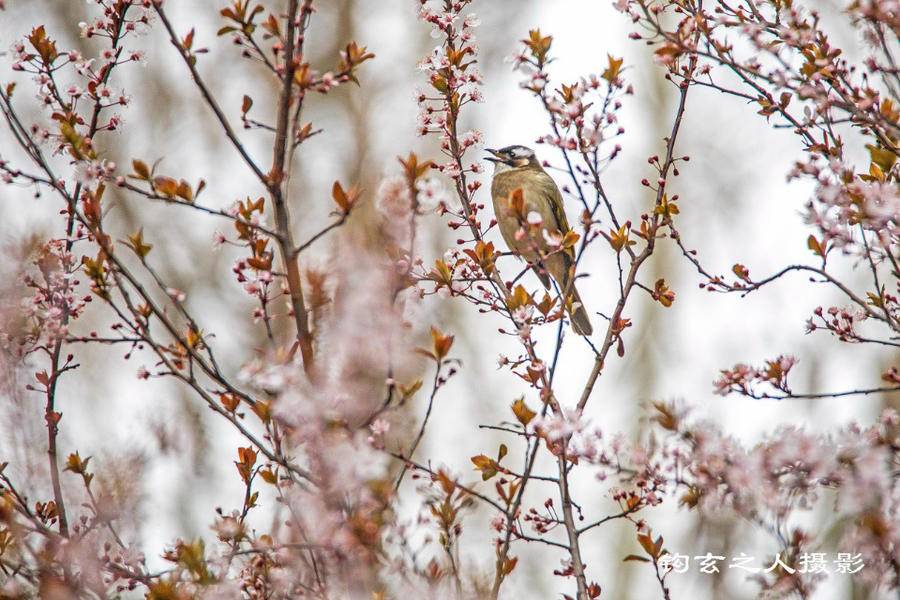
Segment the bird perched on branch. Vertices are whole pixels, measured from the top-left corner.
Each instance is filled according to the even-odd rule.
[[[512,252],[528,261],[546,288],[550,287],[550,276],[555,280],[561,292],[575,332],[588,337],[592,332],[591,322],[574,283],[575,277],[574,271],[575,257],[573,246],[577,236],[570,229],[563,206],[562,196],[555,182],[541,166],[532,149],[518,144],[497,150],[486,149],[492,156],[486,159],[495,164],[491,188],[494,209],[501,234]]]

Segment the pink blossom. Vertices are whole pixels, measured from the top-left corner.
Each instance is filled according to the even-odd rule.
[[[407,181],[400,175],[384,178],[379,185],[376,197],[376,207],[382,215],[390,221],[407,219],[412,209],[412,198]]]

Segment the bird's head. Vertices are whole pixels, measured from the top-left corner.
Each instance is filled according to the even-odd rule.
[[[512,168],[519,168],[533,166],[540,166],[534,152],[531,148],[520,145],[511,145],[498,150],[492,149],[485,150],[492,155],[485,159],[495,164],[495,173],[504,170]]]

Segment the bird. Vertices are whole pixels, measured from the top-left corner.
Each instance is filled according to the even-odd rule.
[[[577,335],[590,336],[593,330],[591,322],[574,282],[575,253],[572,247],[562,248],[550,242],[554,236],[565,236],[570,230],[564,208],[561,192],[552,177],[544,170],[532,149],[522,145],[513,145],[498,149],[484,149],[491,155],[485,159],[495,164],[491,185],[491,194],[497,222],[502,236],[512,253],[523,258],[530,264],[546,289],[550,288],[550,276],[556,282],[564,297],[564,303],[569,313],[573,330]]]

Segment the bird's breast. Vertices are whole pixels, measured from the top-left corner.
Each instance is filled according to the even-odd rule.
[[[520,217],[510,205],[507,199],[515,189],[522,189],[526,217],[531,213],[536,213],[541,216],[542,222],[540,229],[559,229],[552,208],[553,195],[546,180],[555,185],[545,173],[522,169],[513,169],[496,174],[492,181],[491,192],[493,204],[500,232],[510,249],[529,260],[533,260],[537,257],[532,248],[536,244],[543,249],[544,244],[543,235],[533,236],[539,239],[517,239],[516,235],[521,226],[519,221]]]

